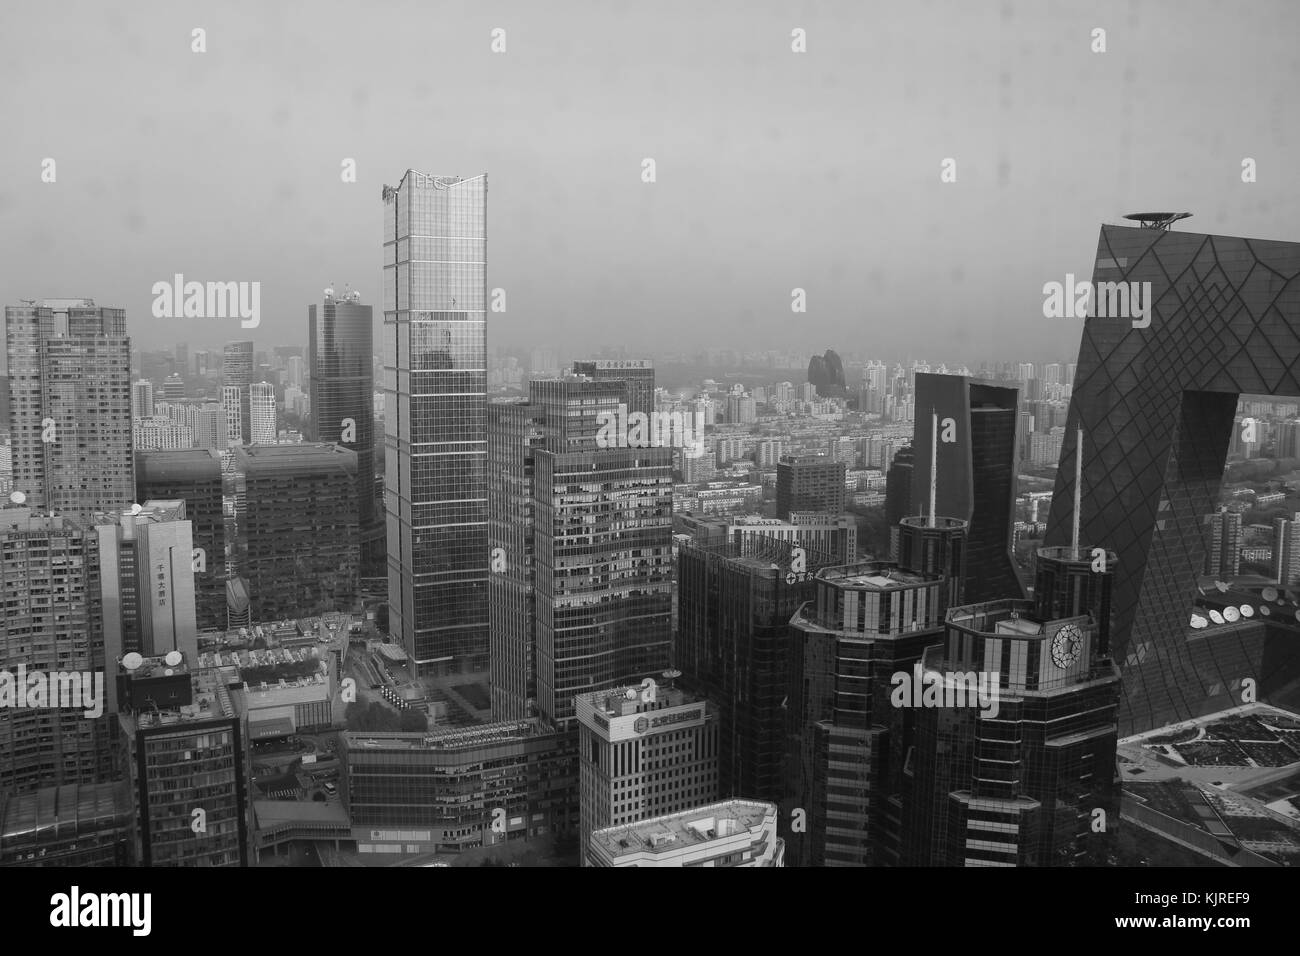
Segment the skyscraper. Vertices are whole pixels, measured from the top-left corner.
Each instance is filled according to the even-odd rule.
[[[1076,427],[1085,431],[1083,537],[1113,546],[1123,571],[1115,583],[1114,652],[1125,676],[1120,732],[1126,735],[1239,704],[1232,680],[1250,676],[1266,696],[1275,678],[1266,652],[1243,661],[1226,641],[1188,641],[1188,614],[1206,549],[1202,520],[1217,508],[1239,394],[1300,396],[1300,244],[1107,225],[1100,228],[1093,279],[1107,314],[1086,318],[1046,544],[1059,545],[1067,542],[1072,522]],[[1172,221],[1167,217],[1148,223],[1161,228]]]
[[[357,454],[356,495],[363,565],[382,575],[386,557],[377,553],[384,540],[383,519],[378,513],[375,490],[373,391],[373,319],[371,306],[361,304],[359,292],[336,293],[328,288],[322,304],[308,307],[308,357],[310,376],[311,441],[341,444]],[[300,385],[302,359],[293,355],[289,360],[291,383],[296,377]]]
[[[408,168],[396,187],[384,186],[384,264],[383,269],[386,501],[390,626],[421,673],[486,669],[488,654],[486,479],[486,174],[467,179],[432,176]]]
[[[655,375],[653,364],[648,360],[580,360],[573,363],[573,372],[587,376],[597,381],[623,381],[626,386],[628,414],[640,412],[650,414],[654,409]]]
[[[123,309],[96,307],[90,299],[49,299],[5,308],[13,488],[24,493],[30,507],[75,517],[88,524],[97,511],[115,511],[131,503],[134,492],[131,404],[130,349]]]
[[[1238,574],[1240,569],[1240,554],[1242,523],[1242,515],[1238,512],[1231,512],[1224,506],[1217,512],[1206,517],[1206,527],[1207,535],[1204,574],[1229,577]]]
[[[1277,583],[1283,587],[1291,587],[1300,582],[1300,513],[1293,513],[1292,518],[1276,517],[1273,524],[1274,530],[1272,564],[1272,573]]]
[[[277,437],[277,411],[274,386],[268,382],[250,384],[249,393],[251,431],[250,444],[275,444]]]
[[[132,385],[132,418],[146,418],[153,417],[155,404],[153,384],[148,380],[142,379]]]
[[[914,458],[911,501],[922,502],[929,500],[931,447],[938,450],[938,471],[945,479],[937,484],[937,513],[967,520],[964,601],[969,604],[1024,595],[1013,557],[1017,461],[1016,457],[1017,389],[997,383],[958,376],[921,373],[916,376],[917,416],[914,437]],[[937,418],[939,435],[931,435]]]
[[[253,341],[237,341],[225,344],[223,355],[223,397],[228,407],[235,410],[230,413],[238,415],[238,441],[249,442],[252,434],[251,423],[250,387],[253,375]],[[232,420],[230,436],[231,440],[236,440]]]
[[[84,677],[98,674],[105,693],[105,650],[98,576],[98,549],[95,531],[68,518],[35,514],[30,508],[0,508],[0,667],[9,682],[17,678],[24,690],[30,676],[41,672],[52,684],[51,672],[78,673]],[[0,790],[27,791],[50,785],[97,782],[106,778],[112,766],[108,719],[86,719],[83,710],[55,707],[0,707]]]

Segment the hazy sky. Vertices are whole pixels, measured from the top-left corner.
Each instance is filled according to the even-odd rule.
[[[306,310],[326,285],[349,283],[379,309],[382,189],[410,166],[440,175],[489,174],[489,286],[506,289],[508,312],[489,316],[489,346],[555,344],[567,355],[597,346],[835,349],[951,360],[1073,357],[1082,321],[1042,318],[1043,282],[1090,276],[1100,223],[1137,210],[1193,211],[1177,229],[1300,241],[1296,88],[1300,88],[1300,2],[1123,2],[618,2],[116,3],[59,1],[0,6],[0,216],[5,244],[0,300],[81,295],[124,308],[136,347],[209,346],[252,335],[259,348],[306,341]],[[245,332],[236,320],[153,319],[151,286],[179,271],[188,279],[261,281],[262,326]],[[790,313],[792,288],[807,290],[807,314]],[[940,162],[957,159],[957,183],[940,182]],[[358,183],[340,181],[343,158],[356,158]],[[1258,182],[1241,182],[1242,158],[1256,159]],[[192,28],[205,28],[207,53],[191,53]],[[1093,28],[1105,28],[1107,53],[1091,52]],[[56,159],[57,182],[40,181],[44,158]],[[491,52],[492,29],[506,30],[506,53]],[[806,30],[807,53],[791,52],[793,29]],[[655,159],[657,182],[641,182],[642,159]]]

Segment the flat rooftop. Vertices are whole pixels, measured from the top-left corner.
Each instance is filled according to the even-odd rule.
[[[642,852],[666,854],[723,836],[749,831],[761,825],[765,817],[776,814],[776,805],[763,802],[734,799],[698,807],[677,813],[653,818],[630,824],[596,830],[590,836],[592,843],[600,845],[614,858]]]
[[[552,731],[539,720],[534,718],[522,721],[508,721],[467,728],[448,729],[444,731],[403,733],[399,732],[380,733],[346,732],[342,734],[344,749],[361,752],[377,749],[430,750],[454,750],[514,740],[521,740],[542,736]]]

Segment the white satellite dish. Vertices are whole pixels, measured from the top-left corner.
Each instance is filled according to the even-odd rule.
[[[1232,623],[1238,621],[1242,615],[1236,606],[1231,606],[1224,609],[1223,614],[1225,621]]]
[[[1245,618],[1253,617],[1255,612],[1252,606],[1244,604],[1240,606],[1240,614]]]
[[[1192,614],[1190,622],[1191,626],[1195,629],[1201,629],[1205,627],[1207,623],[1205,618],[1197,614]]]
[[[1209,610],[1209,616],[1211,621],[1216,624],[1221,624],[1225,623],[1223,615],[1217,610]]]
[[[1270,587],[1265,587],[1262,592],[1263,599],[1267,601],[1275,601],[1278,596],[1278,592],[1276,588]]]
[[[134,670],[139,668],[143,662],[143,656],[137,652],[129,652],[122,657],[121,664],[128,670]]]
[[[183,660],[183,654],[177,650],[173,650],[166,655],[164,659],[165,663],[170,667],[174,667],[179,666]]]
[[[625,698],[629,700],[635,700],[637,696],[637,691],[633,688],[629,688],[625,693]]]
[[[1259,608],[1260,615],[1265,616],[1271,616],[1271,609],[1266,605],[1264,605]]]
[[[172,676],[174,672],[172,668],[167,668],[163,671],[165,676]]]
[[[10,502],[16,505],[23,505],[26,501],[26,496],[24,492],[20,491],[13,491],[10,495]]]
[[[141,513],[143,509],[141,505],[137,503],[133,503],[131,506],[130,512],[133,516]]]

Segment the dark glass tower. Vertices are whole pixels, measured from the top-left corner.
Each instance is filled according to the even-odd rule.
[[[383,528],[377,516],[374,469],[373,356],[372,307],[360,304],[359,292],[335,293],[328,289],[323,304],[309,306],[308,340],[310,373],[311,441],[342,444],[357,455],[356,496],[363,567],[376,564],[375,545],[382,544]]]
[[[384,186],[383,345],[385,412],[385,504],[387,521],[390,627],[422,673],[484,671],[488,665],[486,421],[486,174],[467,179],[434,176],[408,169],[396,187]]]
[[[1017,465],[1016,452],[1017,389],[999,383],[952,375],[917,373],[912,500],[918,502],[928,500],[932,425],[937,415],[940,435],[954,440],[937,442],[940,474],[936,506],[938,514],[960,517],[969,523],[966,538],[965,601],[972,604],[1000,598],[1021,598],[1024,593],[1013,561],[1013,540]]]
[[[833,515],[844,513],[846,500],[846,464],[823,456],[800,456],[786,455],[780,459],[777,466],[776,499],[777,516],[788,521],[792,512],[815,512]]]
[[[1267,667],[1268,652],[1250,656],[1228,642],[1188,641],[1189,611],[1205,556],[1204,517],[1215,513],[1239,394],[1300,395],[1300,244],[1107,225],[1100,229],[1093,283],[1150,283],[1151,312],[1143,328],[1128,318],[1089,317],[1085,323],[1046,544],[1065,545],[1071,536],[1077,427],[1087,433],[1083,472],[1083,539],[1107,542],[1116,552],[1121,570],[1115,588],[1111,649],[1125,674],[1120,733],[1129,734],[1242,703],[1232,690],[1244,676],[1256,679],[1262,696],[1290,677]],[[1109,300],[1131,287],[1117,286],[1096,294]]]

